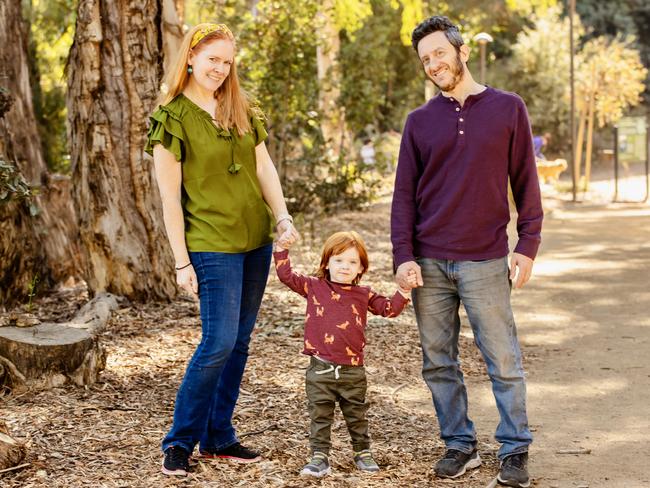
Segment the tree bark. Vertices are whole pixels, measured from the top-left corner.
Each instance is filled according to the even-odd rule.
[[[184,21],[185,17],[185,0],[171,0],[173,1],[175,5],[175,9],[178,19],[178,20],[181,25]]]
[[[319,97],[318,104],[321,117],[321,128],[329,157],[338,158],[342,150],[351,145],[346,141],[347,129],[344,111],[339,103],[341,80],[341,72],[339,60],[340,46],[339,32],[335,22],[335,11],[336,5],[334,0],[324,0],[318,14],[319,20],[319,41],[317,47],[317,73],[319,85]]]
[[[581,174],[582,157],[584,136],[585,129],[586,115],[586,111],[584,106],[579,109],[579,122],[577,132],[575,153],[574,160],[574,175],[576,184],[579,185]]]
[[[584,191],[588,191],[590,182],[592,157],[593,139],[593,133],[595,113],[596,81],[596,73],[595,66],[592,62],[591,77],[592,77],[589,95],[587,122],[586,150],[585,157]]]
[[[26,452],[25,446],[13,439],[10,435],[6,424],[2,421],[0,421],[0,470],[3,470],[17,466],[21,463],[25,456]]]
[[[183,38],[182,21],[184,14],[184,0],[162,0],[162,23],[163,49],[163,60],[164,72],[167,72],[175,56],[178,51]]]
[[[105,0],[80,0],[77,15],[76,34],[69,58],[68,105],[75,205],[79,213],[81,238],[88,256],[88,265],[85,271],[86,280],[92,292],[107,291],[137,300],[166,299],[176,295],[172,258],[164,231],[160,200],[153,172],[152,159],[143,153],[149,113],[153,110],[163,72],[163,35],[165,20],[162,0],[143,2],[136,0],[111,1]]]
[[[37,277],[41,289],[52,283],[78,274],[77,265],[79,261],[78,232],[75,213],[70,201],[70,181],[64,176],[50,174],[43,158],[33,108],[27,56],[28,32],[22,18],[20,1],[0,2],[0,86],[7,89],[13,101],[10,109],[0,116],[0,157],[16,167],[27,183],[37,191],[32,203],[39,210],[36,216],[31,216],[29,204],[12,202],[7,205],[0,204],[0,300],[0,307],[11,307],[25,299],[30,285]]]

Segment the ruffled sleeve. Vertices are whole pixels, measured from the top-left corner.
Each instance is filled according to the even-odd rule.
[[[184,132],[182,124],[177,115],[172,112],[165,106],[162,106],[150,116],[150,126],[144,151],[153,156],[153,149],[156,144],[161,144],[174,155],[177,161],[183,161],[185,156],[184,137]]]
[[[255,146],[256,146],[263,142],[268,138],[268,134],[266,130],[262,121],[258,117],[254,116],[252,118],[252,132],[255,139]]]

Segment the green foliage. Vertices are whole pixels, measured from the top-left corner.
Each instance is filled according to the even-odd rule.
[[[65,97],[67,86],[64,72],[69,50],[73,41],[77,2],[73,0],[23,0],[23,13],[30,25],[30,40],[29,49],[30,73],[34,102],[34,108],[45,160],[50,170],[65,173],[69,171],[68,145],[66,130],[66,121],[67,113]]]
[[[506,77],[503,81],[504,88],[520,94],[526,102],[534,133],[551,132],[557,149],[557,141],[568,141],[570,137],[569,129],[570,87],[569,27],[568,19],[561,19],[559,8],[549,8],[544,13],[533,17],[534,26],[525,27],[517,37],[517,42],[512,49],[512,57],[507,65]],[[581,32],[581,26],[576,26],[577,32]]]
[[[354,133],[361,135],[369,125],[374,131],[401,130],[406,113],[424,102],[424,80],[420,64],[412,48],[403,44],[400,37],[402,11],[394,9],[385,1],[373,1],[373,14],[356,34],[353,41],[344,34],[341,47],[340,60],[343,75],[340,102],[346,109],[346,121]]]
[[[258,14],[241,32],[241,65],[249,90],[257,95],[261,106],[268,115],[268,125],[272,138],[272,153],[280,167],[284,168],[288,160],[300,153],[300,146],[311,148],[320,145],[317,118],[318,89],[316,59],[316,32],[313,21],[317,11],[316,1],[288,0],[280,5],[275,1],[263,0],[257,4]]]
[[[356,31],[364,25],[364,21],[372,14],[372,9],[369,0],[334,0],[335,10],[334,14],[335,18],[335,22],[339,30],[345,30],[352,38]]]
[[[576,3],[576,9],[583,22],[588,28],[583,40],[585,42],[600,36],[606,36],[611,38],[621,35],[635,40],[628,46],[639,51],[641,61],[646,67],[650,65],[650,3],[646,0],[581,0]],[[646,78],[645,83],[646,94],[650,94],[650,78]]]
[[[548,9],[556,7],[558,3],[557,0],[506,0],[506,5],[511,11],[516,12],[524,16],[527,16],[535,14],[544,15]]]
[[[37,291],[37,286],[39,282],[39,277],[37,272],[30,281],[28,285],[28,302],[25,306],[26,313],[31,313],[33,305],[33,299],[35,295],[36,297]]]
[[[636,105],[641,101],[640,95],[644,90],[644,82],[647,78],[648,70],[641,64],[639,52],[631,47],[633,40],[629,38],[622,38],[608,39],[600,37],[592,39],[585,44],[579,57],[580,82],[578,86],[578,94],[584,98],[589,90],[593,89],[595,93],[595,111],[599,126],[616,123],[624,114],[627,109]]]
[[[14,165],[0,158],[0,205],[8,203],[10,201],[24,201],[29,203],[33,194],[31,188]],[[34,216],[36,212],[35,206],[31,211]]]
[[[407,46],[411,46],[411,34],[413,30],[425,17],[423,0],[390,0],[390,6],[394,9],[398,9],[401,5],[402,11],[400,33],[400,38],[403,44]]]

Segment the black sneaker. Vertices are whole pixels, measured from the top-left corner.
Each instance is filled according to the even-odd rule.
[[[212,449],[200,449],[199,457],[206,459],[221,458],[243,463],[253,463],[261,460],[261,456],[260,452],[249,449],[243,446],[239,443],[236,443],[220,450]]]
[[[164,451],[164,456],[162,468],[162,472],[167,475],[174,476],[187,476],[189,469],[189,454],[186,450],[179,446],[171,446]]]
[[[526,488],[530,486],[530,480],[527,468],[528,456],[528,452],[513,454],[506,457],[502,460],[499,473],[498,472],[497,480],[499,484],[517,488]]]
[[[449,478],[456,478],[463,475],[467,469],[471,469],[476,468],[481,465],[481,460],[477,450],[472,451],[472,453],[467,454],[455,449],[448,449],[443,457],[436,464],[434,469],[435,473],[438,477]]]

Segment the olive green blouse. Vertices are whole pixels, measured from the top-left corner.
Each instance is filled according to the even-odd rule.
[[[271,242],[272,223],[271,212],[263,199],[260,185],[256,173],[255,147],[266,139],[268,135],[262,123],[258,118],[251,116],[252,131],[240,137],[236,129],[226,130],[218,128],[213,122],[210,115],[183,95],[179,94],[165,106],[160,106],[152,115],[145,151],[153,156],[153,147],[160,143],[182,163],[182,202],[185,224],[185,237],[188,250],[194,252],[215,252],[236,253],[250,251]]]

